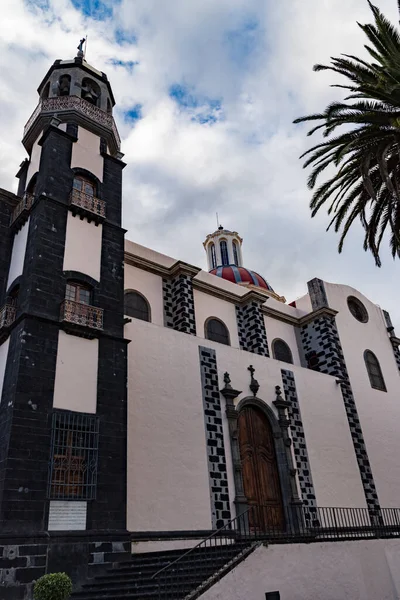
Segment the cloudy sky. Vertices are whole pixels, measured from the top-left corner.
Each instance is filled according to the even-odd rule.
[[[87,61],[108,74],[117,102],[115,116],[123,141],[122,151],[128,164],[124,172],[124,225],[128,230],[128,238],[206,269],[202,240],[216,228],[216,211],[224,227],[237,230],[244,238],[244,264],[264,275],[276,291],[291,301],[306,292],[306,282],[316,276],[332,282],[352,285],[392,313],[400,334],[399,277],[400,264],[383,252],[383,268],[376,268],[372,257],[362,250],[362,228],[357,223],[340,256],[337,252],[337,234],[325,232],[327,216],[310,219],[308,206],[310,195],[298,156],[311,144],[304,127],[292,125],[293,118],[319,110],[341,93],[330,88],[332,73],[313,73],[312,66],[340,53],[361,54],[364,38],[356,23],[372,19],[365,0],[1,0],[0,41],[0,187],[16,190],[15,174],[26,153],[20,143],[23,126],[37,103],[37,87],[53,60],[74,57],[79,39],[88,33]],[[377,4],[394,22],[397,18],[396,0],[377,0]]]

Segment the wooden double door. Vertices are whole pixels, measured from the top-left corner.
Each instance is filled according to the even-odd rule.
[[[262,410],[255,406],[248,405],[240,411],[238,421],[240,453],[241,457],[244,491],[250,508],[249,519],[251,527],[266,531],[272,529],[282,530],[284,526],[284,517],[282,497],[274,440],[272,429],[268,419]]]

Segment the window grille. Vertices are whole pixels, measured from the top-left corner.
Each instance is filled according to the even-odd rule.
[[[371,385],[372,388],[387,392],[386,388],[385,383],[379,362],[377,358],[370,350],[366,350],[364,354],[364,358]]]
[[[130,291],[125,293],[125,303],[124,314],[131,317],[150,322],[150,310],[149,305],[145,297],[137,292]]]
[[[205,335],[207,339],[221,343],[226,345],[230,345],[229,333],[227,328],[223,322],[217,319],[209,319],[206,324],[206,328]]]
[[[53,414],[52,425],[50,466],[48,493],[49,499],[70,500],[88,500],[95,499],[96,495],[99,427],[99,420],[97,416],[66,412],[58,412]]]
[[[222,264],[224,266],[228,266],[229,264],[229,259],[227,246],[227,242],[224,240],[223,239],[220,243],[221,254]]]
[[[272,344],[273,357],[277,360],[291,364],[293,364],[293,359],[291,351],[287,343],[280,339],[275,339]]]

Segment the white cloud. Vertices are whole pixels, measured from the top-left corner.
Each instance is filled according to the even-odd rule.
[[[298,156],[310,145],[303,127],[291,125],[294,118],[322,108],[341,93],[330,88],[332,73],[312,73],[312,65],[344,52],[360,54],[365,39],[356,22],[370,20],[370,12],[365,0],[218,0],[122,0],[111,21],[98,21],[83,16],[68,0],[49,0],[49,9],[44,11],[20,0],[3,0],[0,27],[0,186],[15,189],[13,176],[25,154],[19,143],[23,126],[37,102],[36,88],[54,59],[74,56],[79,38],[88,31],[88,60],[109,75],[117,102],[116,118],[122,135],[127,167],[124,172],[124,222],[129,238],[205,268],[202,240],[215,226],[216,210],[224,226],[238,230],[244,238],[244,255],[247,266],[265,275],[276,290],[291,300],[306,291],[306,281],[316,276],[335,282],[351,284],[391,312],[400,327],[400,310],[397,303],[399,266],[385,252],[383,268],[377,270],[371,257],[363,252],[361,229],[353,231],[341,256],[336,253],[337,235],[323,232],[328,219],[323,215],[311,221],[308,208],[310,196]],[[167,93],[172,84],[188,85],[196,96],[221,100],[223,118],[211,126],[192,121],[193,112],[180,109]],[[123,120],[123,111],[142,104],[142,119],[133,125]],[[395,0],[380,0],[379,6],[394,22],[397,18]],[[117,28],[137,37],[137,44],[114,42]],[[131,71],[111,64],[111,59],[138,62]]]

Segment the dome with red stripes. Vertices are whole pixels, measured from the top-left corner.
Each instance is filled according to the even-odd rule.
[[[269,284],[264,278],[257,273],[246,268],[233,265],[221,266],[211,270],[210,273],[229,281],[236,283],[251,284],[255,286],[263,288],[269,291],[274,292],[273,288]]]

